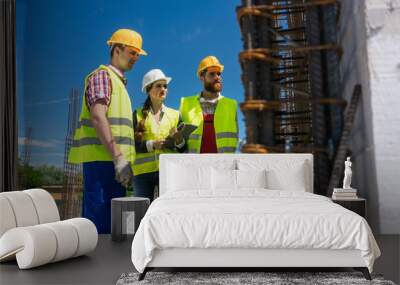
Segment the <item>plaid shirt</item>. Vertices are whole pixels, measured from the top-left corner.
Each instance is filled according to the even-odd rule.
[[[92,105],[96,102],[102,102],[108,106],[110,104],[111,90],[112,90],[111,81],[109,74],[104,70],[99,70],[92,74],[88,80],[86,91],[85,90],[86,103],[89,109],[90,109]],[[126,86],[127,82],[125,78],[123,73],[115,67],[111,65],[108,65],[109,68],[113,70],[124,83]]]

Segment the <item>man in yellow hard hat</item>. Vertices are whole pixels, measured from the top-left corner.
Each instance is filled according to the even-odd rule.
[[[189,153],[234,153],[237,147],[238,139],[237,108],[237,104],[236,100],[225,97],[221,95],[222,85],[222,74],[224,67],[215,56],[208,56],[201,60],[197,71],[197,75],[201,81],[204,89],[199,93],[193,96],[181,98],[180,110],[183,122],[199,126],[190,136],[187,142],[187,148]]]
[[[134,136],[131,102],[126,87],[127,81],[125,77],[125,72],[130,71],[140,55],[148,54],[142,49],[142,38],[140,34],[132,30],[126,29],[120,29],[115,32],[107,42],[110,48],[111,56],[110,65],[101,65],[86,77],[80,117],[68,159],[72,163],[83,163],[83,172],[84,184],[82,216],[92,220],[96,226],[99,233],[110,233],[111,217],[110,219],[111,198],[126,196],[126,188],[133,176],[131,166],[135,159]]]

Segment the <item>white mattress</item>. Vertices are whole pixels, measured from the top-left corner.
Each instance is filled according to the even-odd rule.
[[[156,249],[180,248],[216,248],[293,249],[334,249],[359,250],[367,267],[372,271],[374,260],[381,254],[366,220],[354,213],[334,203],[325,197],[305,192],[267,190],[263,189],[243,189],[235,192],[224,191],[220,192],[218,197],[199,191],[188,191],[167,193],[153,202],[142,221],[134,238],[132,246],[132,262],[138,271],[142,272],[152,259]]]

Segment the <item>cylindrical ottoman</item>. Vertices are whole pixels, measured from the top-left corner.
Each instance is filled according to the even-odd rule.
[[[127,235],[133,235],[138,228],[141,220],[144,216],[150,204],[150,200],[148,198],[136,197],[122,197],[112,199],[111,204],[111,235],[113,241],[122,241],[127,239]]]

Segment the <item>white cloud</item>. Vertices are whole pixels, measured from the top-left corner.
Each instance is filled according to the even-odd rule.
[[[182,37],[182,42],[187,43],[191,42],[195,40],[206,33],[207,32],[202,29],[203,28],[197,27],[195,30],[189,33],[184,34]]]
[[[56,144],[63,145],[65,144],[65,141],[63,140],[54,139],[50,139],[49,142]]]
[[[64,158],[64,153],[50,152],[46,152],[45,154],[41,153],[31,153],[31,156],[41,156],[39,157],[50,156],[60,157]]]
[[[57,144],[55,141],[57,140],[44,141],[40,140],[30,140],[29,143],[32,146],[44,148],[55,148]],[[26,145],[27,143],[27,141],[25,137],[18,137],[18,144],[21,145]]]
[[[62,98],[64,99],[51,100],[47,101],[37,102],[30,104],[26,104],[26,106],[36,106],[43,105],[56,104],[69,101],[69,99],[67,98]]]

